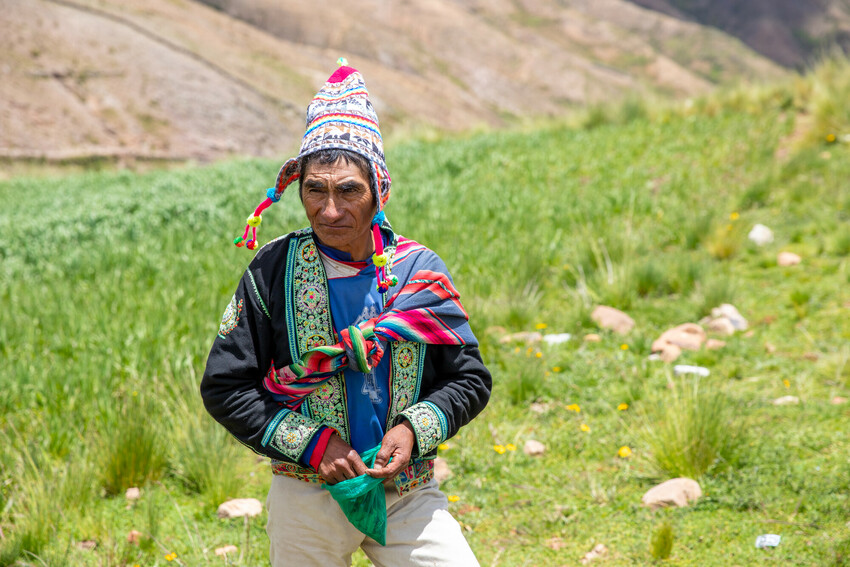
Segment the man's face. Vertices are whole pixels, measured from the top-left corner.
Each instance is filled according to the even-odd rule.
[[[374,246],[371,236],[371,221],[375,212],[375,203],[369,187],[369,181],[357,165],[341,159],[333,164],[308,163],[304,177],[301,181],[301,197],[308,219],[315,234],[321,243],[341,251],[350,253],[353,260],[364,260],[373,252]]]

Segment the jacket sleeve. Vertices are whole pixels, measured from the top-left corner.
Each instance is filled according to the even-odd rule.
[[[274,339],[267,288],[264,284],[263,271],[252,264],[241,279],[234,295],[224,314],[219,330],[211,349],[200,388],[200,392],[207,411],[236,438],[256,452],[278,460],[298,462],[313,437],[321,428],[320,424],[302,414],[288,410],[273,399],[265,389],[263,381],[273,361]]]
[[[396,424],[403,419],[410,421],[416,436],[416,445],[412,456],[423,456],[434,451],[440,443],[454,436],[460,428],[468,423],[483,410],[489,400],[492,384],[491,375],[482,361],[479,349],[473,346],[443,345],[428,345],[423,371],[423,389],[417,402],[400,413],[396,420]]]

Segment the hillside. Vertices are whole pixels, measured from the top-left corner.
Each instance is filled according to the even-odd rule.
[[[576,106],[640,93],[688,97],[743,78],[776,78],[784,71],[721,32],[619,0],[539,0],[519,2],[450,1],[391,3],[363,0],[348,2],[344,12],[323,6],[320,19],[313,4],[264,0],[206,0],[209,5],[189,0],[0,0],[0,158],[66,160],[91,158],[209,160],[231,155],[280,156],[296,147],[301,134],[304,107],[341,55],[364,72],[386,131],[424,127],[457,130],[483,125],[501,126],[531,117],[555,117]]]
[[[785,66],[799,68],[815,60],[834,45],[838,45],[846,52],[850,52],[850,4],[841,0],[633,0],[635,4],[656,10],[667,15],[717,28],[737,37],[756,51]]]

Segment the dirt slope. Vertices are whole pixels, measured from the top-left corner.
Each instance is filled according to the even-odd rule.
[[[483,124],[499,126],[530,116],[557,116],[579,104],[614,99],[630,92],[651,91],[673,96],[689,96],[742,77],[773,78],[783,73],[777,66],[720,32],[620,0],[432,0],[427,2],[368,0],[298,2],[263,0],[189,0],[0,0],[0,157],[43,157],[58,159],[88,155],[210,160],[229,155],[281,156],[296,149],[303,129],[303,110],[341,55],[363,71],[386,132],[423,125],[457,131]]]
[[[837,45],[850,52],[850,4],[844,0],[631,0],[636,4],[679,18],[718,28],[738,38],[758,52],[785,66],[792,67],[801,67],[827,52],[832,45]]]

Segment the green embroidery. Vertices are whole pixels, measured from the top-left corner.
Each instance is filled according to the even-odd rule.
[[[344,376],[340,373],[309,394],[304,403],[312,418],[336,430],[346,442],[350,442],[350,433],[348,424],[346,398],[347,399]]]
[[[425,344],[404,341],[391,343],[392,362],[391,387],[392,392],[388,418],[388,423],[393,423],[396,417],[415,402],[421,373],[421,362],[424,358]]]
[[[289,250],[286,279],[287,321],[290,340],[290,353],[294,360],[298,359],[300,354],[311,348],[336,343],[329,305],[329,295],[325,271],[316,246],[309,231],[300,231],[291,241]],[[344,376],[340,373],[308,396],[302,406],[302,413],[336,430],[345,441],[350,440]]]
[[[296,412],[288,412],[280,422],[271,437],[269,445],[292,460],[298,462],[309,442],[321,425]]]
[[[247,272],[249,276],[256,296],[262,309],[266,316],[270,319],[270,315],[262,298],[259,292],[252,272],[249,269]]]
[[[219,334],[218,332],[219,337],[224,338],[237,327],[244,305],[243,299],[236,300],[236,296],[234,295],[224,312],[220,325]]]
[[[448,424],[443,412],[433,403],[425,401],[416,404],[401,412],[401,416],[408,418],[415,432],[419,456],[423,456],[432,451],[448,437]]]

